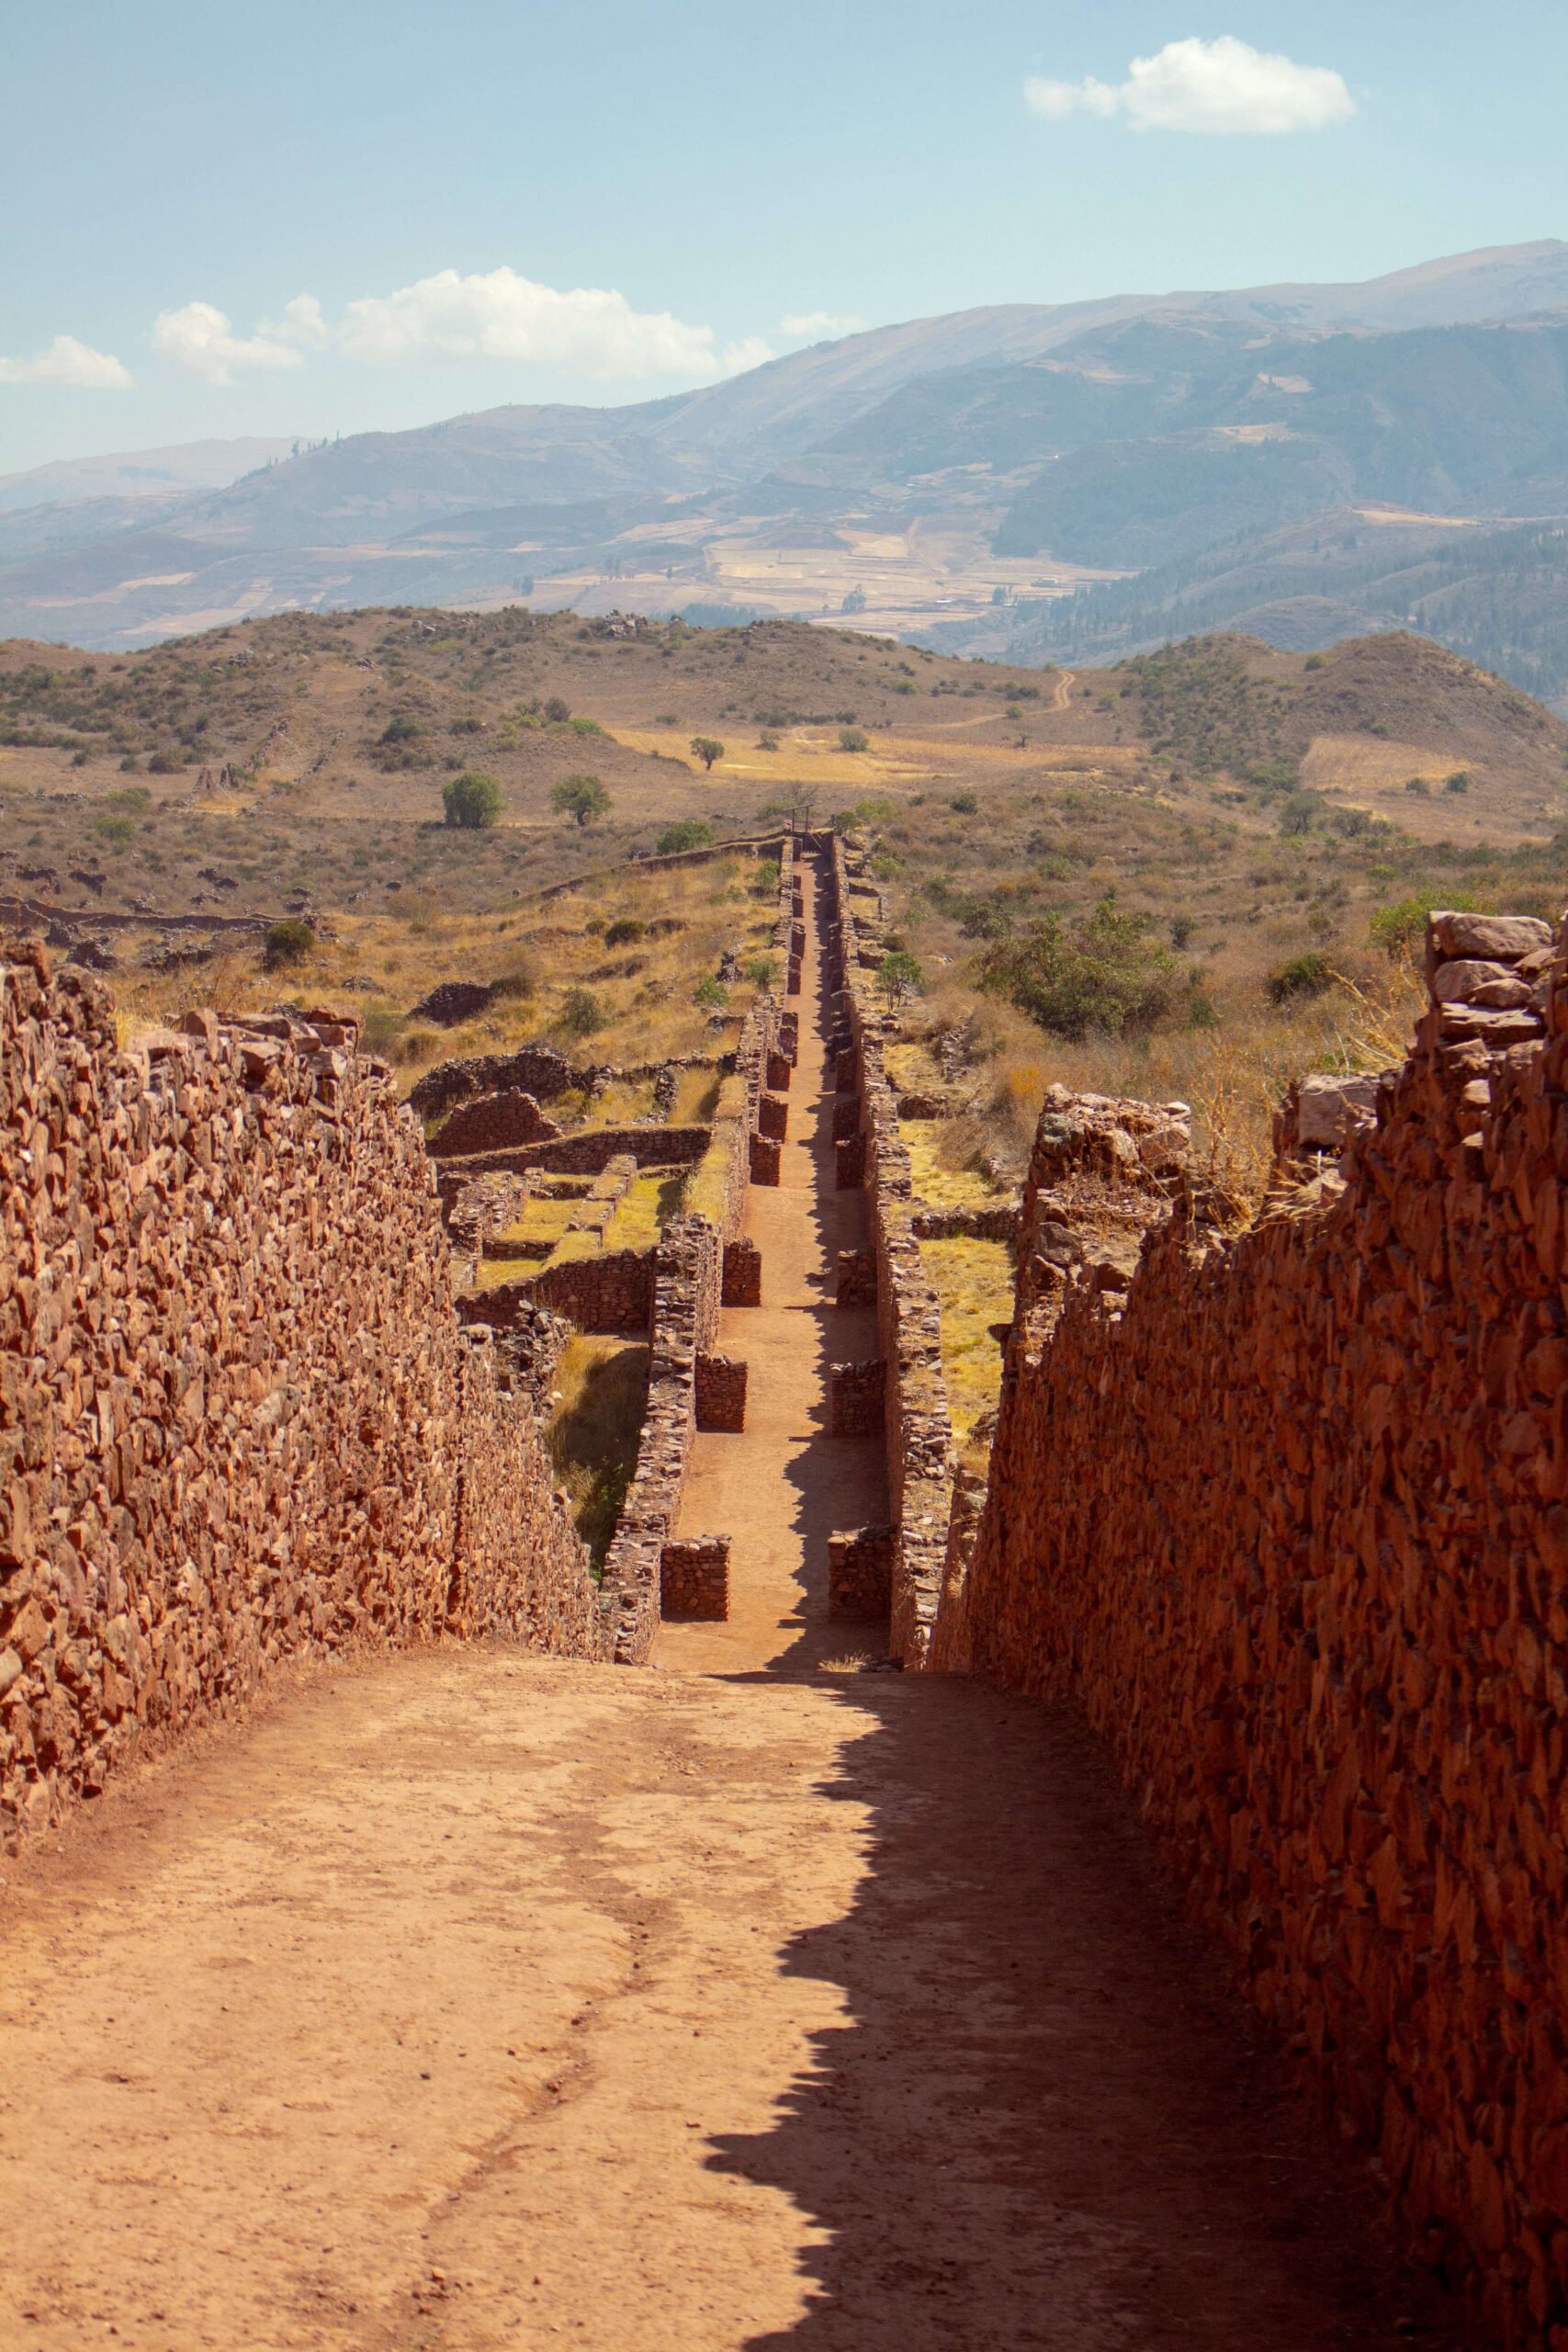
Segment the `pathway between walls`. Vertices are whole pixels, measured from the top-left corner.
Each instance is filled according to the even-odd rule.
[[[102,2344],[155,2352],[479,2352],[571,2341],[598,2352],[1311,2352],[1451,2341],[1440,2312],[1366,2228],[1373,2193],[1333,2157],[1194,1942],[1099,1750],[1063,1713],[959,1678],[823,1672],[818,1662],[879,1639],[826,1621],[826,1533],[884,1510],[879,1449],[822,1433],[825,1361],[873,1352],[871,1320],[829,1305],[835,1250],[862,1239],[862,1196],[833,1193],[811,890],[801,1038],[781,1188],[750,1193],[766,1305],[727,1315],[721,1344],[752,1366],[747,1433],[698,1439],[685,1524],[734,1535],[732,1621],[662,1630],[650,1669],[618,1669],[457,1647],[305,1675],[75,1820],[59,1849],[13,1870],[0,1943],[0,2345],[67,2352]]]

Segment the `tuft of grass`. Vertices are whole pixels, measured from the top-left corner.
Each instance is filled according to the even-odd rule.
[[[919,1244],[922,1266],[940,1300],[942,1367],[955,1438],[962,1446],[980,1416],[996,1405],[1000,1393],[1001,1349],[988,1327],[1011,1319],[1014,1299],[1013,1251],[1006,1241],[964,1237],[923,1240]]]

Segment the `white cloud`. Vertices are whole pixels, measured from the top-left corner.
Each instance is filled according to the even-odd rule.
[[[234,336],[227,315],[209,303],[197,300],[159,314],[152,324],[152,346],[162,356],[217,385],[231,383],[234,369],[281,369],[302,365],[301,355],[293,341],[284,340],[279,330],[264,330],[250,337]],[[309,303],[311,298],[299,298],[288,307],[293,312],[299,301]]]
[[[814,341],[837,338],[863,331],[867,322],[853,314],[836,315],[820,310],[807,313],[785,316],[780,322],[782,330],[788,337]]]
[[[1089,76],[1076,83],[1031,78],[1024,85],[1025,102],[1032,112],[1052,122],[1080,113],[1104,119],[1122,113],[1135,130],[1161,130],[1223,134],[1278,134],[1321,129],[1350,119],[1356,107],[1342,76],[1334,69],[1302,65],[1282,55],[1261,52],[1231,35],[1210,41],[1193,38],[1170,42],[1156,55],[1133,59],[1126,80],[1115,87]]]
[[[669,312],[638,313],[617,290],[591,288],[563,291],[536,283],[503,266],[488,273],[463,275],[449,268],[388,294],[351,300],[338,321],[329,321],[314,295],[299,294],[247,337],[234,334],[229,317],[209,302],[194,301],[160,314],[152,330],[152,346],[163,357],[217,384],[227,384],[242,369],[279,369],[300,366],[305,353],[333,350],[354,361],[388,366],[446,357],[506,361],[561,370],[598,382],[636,381],[661,377],[707,381],[761,365],[775,355],[763,337],[750,336],[719,348],[712,328],[685,322]]]
[[[274,342],[308,349],[322,349],[330,343],[330,333],[319,300],[312,295],[302,294],[290,299],[276,321],[263,321],[258,329],[258,336]]]
[[[741,338],[726,345],[722,351],[719,372],[726,377],[744,372],[771,361],[777,356],[764,337],[753,335]]]
[[[487,273],[464,276],[449,268],[384,297],[364,297],[348,303],[337,338],[349,357],[385,365],[441,356],[498,359],[559,369],[593,380],[634,380],[659,377],[711,378],[756,362],[746,345],[720,356],[711,328],[686,323],[669,312],[638,313],[617,290],[598,288],[557,289],[528,280],[504,266]]]
[[[127,389],[133,379],[118,358],[94,349],[70,334],[58,334],[48,346],[25,360],[0,358],[0,383],[50,385],[90,389]]]

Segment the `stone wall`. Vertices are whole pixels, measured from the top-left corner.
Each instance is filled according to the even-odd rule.
[[[476,1176],[498,1170],[522,1172],[534,1169],[558,1174],[598,1174],[617,1156],[630,1156],[639,1168],[675,1168],[694,1166],[709,1148],[710,1129],[704,1125],[669,1126],[651,1125],[585,1129],[549,1140],[445,1159],[440,1181],[453,1193]]]
[[[838,1363],[829,1365],[829,1433],[834,1437],[855,1438],[882,1434],[886,1414],[886,1364],[881,1357],[860,1362]]]
[[[897,1530],[889,1524],[832,1533],[829,1540],[829,1617],[864,1622],[886,1622],[890,1616],[892,1575],[897,1544]]]
[[[966,1582],[973,1662],[1011,1688],[1073,1697],[1103,1735],[1199,1912],[1227,1941],[1242,1983],[1325,2086],[1343,2128],[1376,2148],[1383,2177],[1428,2250],[1468,2278],[1489,2341],[1540,2352],[1568,2340],[1568,1936],[1562,1814],[1568,1682],[1568,980],[1542,927],[1442,916],[1431,930],[1432,999],[1410,1057],[1345,1138],[1340,1167],[1273,1199],[1244,1231],[1192,1182],[1149,1234],[1124,1288],[1064,1247],[1021,1275],[987,1501]],[[1060,1191],[1070,1170],[1060,1107],[1046,1106],[1030,1191]]]
[[[241,1708],[265,1672],[288,1657],[486,1630],[588,1656],[603,1647],[588,1558],[559,1506],[527,1397],[507,1395],[495,1349],[465,1339],[453,1311],[451,1264],[417,1125],[396,1108],[383,1071],[355,1055],[354,1026],[321,1016],[224,1026],[206,1013],[119,1050],[108,998],[84,974],[52,976],[42,948],[11,948],[0,974],[0,1795],[12,1829],[47,1823],[74,1796],[98,1790],[136,1747],[169,1743],[198,1719]]]
[[[696,1358],[695,1383],[695,1427],[700,1432],[739,1433],[744,1430],[749,1375],[747,1363],[701,1351]]]
[[[646,1338],[651,1328],[656,1282],[656,1251],[626,1250],[568,1259],[519,1280],[467,1293],[457,1301],[457,1311],[464,1323],[505,1331],[514,1328],[523,1310],[539,1306],[568,1318],[584,1332]]]
[[[442,1158],[473,1154],[556,1139],[562,1133],[558,1124],[543,1114],[537,1098],[525,1091],[515,1091],[470,1096],[459,1101],[428,1141],[431,1155]]]
[[[690,1537],[666,1543],[660,1554],[660,1615],[665,1618],[723,1623],[728,1618],[730,1536]]]
[[[914,1216],[911,1170],[884,1061],[886,1022],[868,977],[880,959],[881,948],[863,934],[863,921],[874,922],[881,899],[863,879],[863,854],[835,834],[830,842],[829,973],[838,982],[835,1068],[838,1089],[858,1103],[858,1126],[836,1145],[840,1185],[863,1184],[868,1192],[874,1295],[885,1382],[884,1430],[886,1444],[889,1501],[897,1531],[891,1574],[891,1650],[908,1667],[927,1664],[943,1580],[956,1454],[942,1362],[939,1301],[923,1270]]]

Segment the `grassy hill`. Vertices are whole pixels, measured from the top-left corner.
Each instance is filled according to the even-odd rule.
[[[1227,1085],[1255,1142],[1268,1097],[1292,1070],[1345,1047],[1363,1014],[1338,979],[1381,1002],[1410,906],[1454,901],[1556,910],[1568,813],[1568,727],[1515,688],[1421,639],[1390,633],[1304,656],[1221,635],[1089,672],[959,661],[853,634],[779,622],[700,632],[663,624],[625,638],[570,616],[455,616],[400,608],[332,616],[284,615],[118,658],[13,642],[0,647],[0,893],[98,913],[118,998],[134,1017],[156,1017],[197,995],[272,1001],[282,989],[361,997],[377,1040],[413,1077],[434,1054],[542,1035],[627,1059],[704,1049],[738,1017],[752,978],[698,995],[724,953],[752,960],[767,914],[750,854],[671,874],[637,866],[672,823],[747,838],[791,807],[864,832],[896,934],[922,965],[931,1021],[959,1033],[989,1108],[969,1143],[1015,1151],[1049,1076],[1218,1102]],[[1025,969],[1050,926],[1113,973],[1082,1023]],[[447,1043],[413,1009],[432,986],[456,977],[501,982],[497,1001]],[[494,777],[503,804],[494,829],[469,833],[441,822],[443,786],[472,769]],[[265,972],[260,926],[292,909],[310,917],[318,943],[299,971]],[[554,787],[581,773],[600,778],[611,807],[586,830],[553,807]],[[698,735],[724,744],[710,771],[691,747]]]

